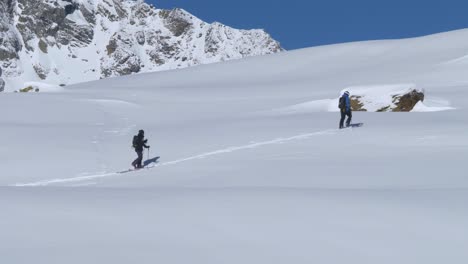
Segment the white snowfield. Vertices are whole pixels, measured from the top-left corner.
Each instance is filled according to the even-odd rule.
[[[357,263],[460,264],[468,261],[468,169],[468,29],[413,39],[363,42],[319,47],[174,71],[144,74],[80,84],[53,93],[1,94],[0,142],[0,263],[236,263]],[[407,84],[425,90],[426,100],[409,113],[354,113],[353,122],[365,122],[362,128],[338,130],[339,114],[336,110],[340,91],[350,88],[369,90],[374,97]],[[161,156],[159,163],[140,171],[121,174],[116,172],[127,170],[136,155],[130,147],[133,135],[143,128],[151,146],[150,158]]]

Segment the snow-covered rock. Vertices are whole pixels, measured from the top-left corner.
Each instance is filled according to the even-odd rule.
[[[447,105],[431,104],[431,106],[427,106],[423,104],[425,97],[425,90],[416,87],[414,84],[388,84],[386,85],[352,86],[341,91],[340,96],[346,91],[350,91],[351,107],[353,111],[372,112],[408,112],[412,111],[427,112],[444,111],[454,109]],[[338,106],[339,98],[314,100],[277,109],[273,112],[280,114],[287,115],[302,113],[327,112],[339,112]]]
[[[391,111],[394,112],[410,112],[418,102],[424,102],[424,90],[417,88],[412,84],[398,84],[396,85],[382,85],[358,87],[351,87],[343,90],[342,93],[345,91],[350,91],[351,107],[353,111],[385,112]],[[337,98],[336,102],[338,102]]]
[[[0,2],[0,65],[4,67],[7,83],[11,90],[24,88],[25,81],[40,81],[52,85],[69,84],[109,77],[145,72],[176,69],[192,66],[279,52],[283,50],[278,42],[273,39],[263,30],[238,30],[218,23],[208,24],[182,9],[162,10],[142,1],[128,0],[9,0]]]

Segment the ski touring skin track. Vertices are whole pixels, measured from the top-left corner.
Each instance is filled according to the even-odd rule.
[[[322,131],[307,133],[289,137],[282,137],[267,141],[253,143],[245,145],[229,147],[224,149],[208,152],[193,156],[176,160],[159,163],[160,162],[155,163],[154,166],[148,167],[146,169],[153,169],[162,166],[168,166],[175,165],[186,162],[229,153],[245,150],[259,148],[265,146],[279,144],[294,141],[306,140],[313,137],[339,133],[339,129],[329,129]],[[15,187],[33,187],[48,186],[56,184],[64,184],[77,183],[99,179],[115,177],[119,175],[127,174],[131,172],[138,172],[146,168],[138,170],[131,170],[116,172],[93,175],[75,177],[69,178],[46,180],[29,183],[18,183],[9,185]]]

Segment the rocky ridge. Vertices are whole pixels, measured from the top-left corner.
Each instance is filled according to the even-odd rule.
[[[140,0],[5,0],[0,3],[0,66],[4,71],[4,78],[8,87],[18,89],[31,85],[48,84],[63,85],[109,77],[145,72],[175,69],[253,56],[270,54],[282,51],[281,45],[263,30],[237,30],[216,22],[211,24],[206,23],[182,9],[166,10],[158,9]]]

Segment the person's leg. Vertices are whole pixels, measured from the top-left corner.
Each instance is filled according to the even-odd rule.
[[[137,154],[138,154],[137,163],[138,168],[142,168],[143,167],[142,165],[143,155],[143,151],[138,151]]]
[[[347,114],[348,117],[346,122],[346,126],[349,127],[352,119],[352,113],[350,110]]]
[[[344,122],[346,115],[346,113],[341,110],[340,111],[341,115],[340,124],[339,122],[339,127],[340,129],[344,127]]]
[[[132,165],[134,168],[138,168],[137,167],[139,156],[132,162],[131,166]],[[138,156],[138,152],[136,152],[137,154]]]

